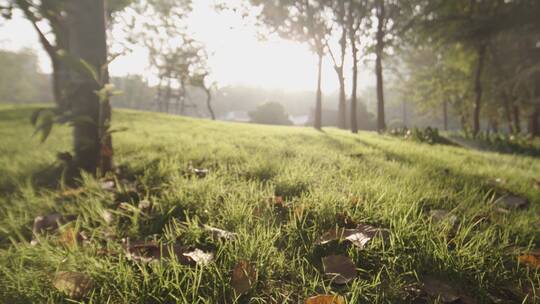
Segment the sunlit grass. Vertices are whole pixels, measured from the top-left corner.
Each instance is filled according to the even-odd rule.
[[[121,199],[136,206],[138,200],[149,199],[155,207],[149,214],[116,210],[114,222],[108,225],[99,215],[104,208],[114,209],[119,198],[99,188],[99,183],[90,178],[84,179],[85,192],[73,198],[61,198],[62,189],[47,187],[43,180],[48,168],[55,162],[56,153],[70,150],[69,130],[58,127],[44,145],[33,137],[28,118],[32,108],[2,107],[0,115],[0,298],[10,303],[57,303],[67,300],[50,285],[50,277],[57,269],[87,272],[97,284],[93,292],[85,301],[95,303],[234,303],[230,284],[231,270],[240,258],[251,261],[258,271],[257,281],[251,292],[238,300],[243,303],[297,303],[314,294],[332,292],[344,295],[350,303],[407,303],[415,300],[406,287],[425,274],[436,274],[447,278],[483,303],[490,303],[490,294],[502,297],[501,290],[533,285],[539,292],[540,276],[539,271],[518,265],[515,254],[509,254],[509,246],[538,247],[540,242],[540,190],[532,186],[532,178],[539,178],[540,162],[537,158],[475,151],[453,146],[421,144],[367,132],[356,135],[334,129],[318,132],[309,128],[276,127],[218,122],[123,110],[114,112],[115,126],[129,129],[114,136],[115,161],[132,172],[137,186],[137,197],[126,195]],[[133,240],[159,240],[215,251],[216,261],[205,267],[191,267],[169,260],[144,265],[127,260],[120,239],[128,237]],[[342,246],[322,248],[313,244],[322,233],[338,224],[344,214],[356,222],[388,228],[393,231],[388,242],[375,242],[362,251]],[[54,212],[77,215],[77,225],[91,237],[91,245],[68,248],[59,244],[56,235],[44,236],[36,247],[29,244],[34,216]],[[322,279],[321,255],[333,250],[350,254],[359,269],[359,277],[346,287],[337,287]],[[503,189],[527,197],[531,203],[527,210],[501,215],[494,210],[493,197]],[[431,223],[425,212],[431,209],[446,209],[457,215],[461,223],[452,238],[450,225]],[[201,228],[203,223],[238,233],[236,241],[217,241],[206,237]],[[293,205],[285,214],[276,211],[267,201],[277,194]],[[205,178],[195,178],[186,174],[190,164],[211,170]],[[489,222],[479,222],[479,216],[489,217]],[[520,303],[522,299],[506,298],[510,302]],[[100,254],[104,248],[113,254]],[[493,186],[495,178],[503,182]]]

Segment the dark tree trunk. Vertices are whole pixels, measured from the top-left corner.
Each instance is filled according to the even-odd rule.
[[[402,104],[402,116],[403,126],[406,127],[408,123],[407,103],[405,99],[403,99]]]
[[[321,130],[322,128],[322,73],[323,53],[319,51],[318,56],[318,74],[317,83],[316,102],[314,122],[314,126],[317,130]]]
[[[536,104],[531,111],[531,113],[529,117],[528,127],[528,131],[529,135],[533,137],[537,137],[540,136],[540,126],[539,122],[540,114],[540,104]]]
[[[112,140],[106,128],[110,124],[111,116],[111,108],[108,100],[101,100],[96,93],[108,82],[107,63],[107,53],[105,15],[104,0],[73,0],[69,2],[70,46],[69,50],[72,57],[84,61],[94,68],[99,75],[99,82],[95,80],[89,71],[72,71],[71,76],[74,92],[70,96],[74,116],[90,118],[93,123],[84,122],[74,123],[74,140],[75,160],[79,167],[87,172],[104,174],[112,169]]]
[[[165,98],[164,102],[165,110],[166,113],[169,113],[169,106],[172,95],[171,80],[169,76],[167,83]]]
[[[357,96],[358,74],[358,50],[356,44],[356,39],[355,35],[351,31],[350,39],[352,54],[353,65],[352,70],[352,81],[351,104],[351,130],[354,134],[358,133],[358,123],[357,118],[358,120],[357,109]]]
[[[501,94],[504,110],[504,112],[508,126],[508,129],[511,134],[515,133],[512,116],[511,105],[509,97],[507,93],[506,92],[502,92],[502,96]]]
[[[385,117],[384,99],[383,76],[382,59],[384,48],[384,27],[385,9],[384,0],[379,0],[378,2],[377,15],[378,21],[376,37],[376,65],[375,69],[377,86],[377,128],[379,132],[386,130]]]
[[[443,116],[444,130],[447,131],[448,131],[448,103],[445,99],[445,101],[443,101]]]
[[[486,51],[486,44],[481,44],[477,50],[478,54],[477,53],[478,58],[477,67],[475,77],[475,100],[473,114],[473,136],[476,136],[480,130],[480,121],[481,103],[483,91],[482,82],[482,74],[484,66],[485,57]]]
[[[521,118],[519,105],[514,105],[513,108],[513,113],[514,129],[515,133],[521,133]]]
[[[212,94],[210,89],[204,89],[205,92],[207,97],[206,100],[207,108],[210,114],[212,120],[216,120],[215,114],[212,107]]]

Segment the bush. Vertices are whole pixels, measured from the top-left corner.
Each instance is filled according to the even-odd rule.
[[[258,106],[255,110],[248,113],[253,123],[265,124],[278,125],[291,125],[293,124],[290,120],[284,108],[280,103],[274,102],[269,102]]]
[[[415,141],[420,142],[432,144],[439,143],[444,143],[445,141],[443,137],[441,137],[437,128],[428,127],[424,129],[418,128],[409,129],[405,127],[403,128],[394,128],[388,133],[393,136],[401,137]]]

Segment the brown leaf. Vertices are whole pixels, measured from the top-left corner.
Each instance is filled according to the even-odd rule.
[[[233,270],[231,280],[231,284],[237,296],[239,296],[249,291],[252,287],[256,281],[257,273],[256,269],[248,261],[244,260],[240,260],[236,265]]]
[[[540,255],[530,254],[523,254],[518,257],[518,262],[521,264],[526,265],[533,268],[540,268]]]
[[[45,232],[53,232],[57,230],[59,226],[71,221],[75,219],[75,216],[64,216],[58,213],[53,213],[43,216],[37,216],[34,220],[33,227],[32,229],[34,234],[37,234]]]
[[[540,189],[540,180],[533,178],[532,181],[533,187],[536,189]]]
[[[529,202],[526,198],[512,194],[507,194],[498,199],[496,202],[497,205],[505,209],[510,210],[524,209],[528,207],[529,203]]]
[[[236,233],[231,232],[217,228],[206,225],[204,225],[204,230],[210,233],[211,234],[213,239],[216,240],[220,239],[225,240],[230,240],[234,239],[237,235]]]
[[[93,287],[94,283],[92,279],[87,275],[83,273],[77,272],[69,272],[63,271],[61,272],[57,272],[54,276],[52,283],[55,288],[61,292],[65,294],[70,298],[79,300],[89,294]]]
[[[306,299],[305,304],[345,304],[345,298],[339,295],[317,295]]]
[[[66,247],[71,248],[75,247],[80,244],[81,244],[88,239],[87,238],[82,232],[77,231],[71,227],[66,227],[68,228],[63,229],[58,239],[60,243],[61,244]]]
[[[356,229],[352,229],[336,228],[330,230],[326,232],[318,239],[317,244],[322,245],[326,244],[333,241],[340,241],[345,240],[350,242],[354,245],[361,249],[363,249],[371,239],[377,236],[380,236],[384,238],[387,238],[390,232],[386,229],[377,228],[369,225],[359,224]]]
[[[323,258],[324,276],[332,280],[333,283],[341,285],[346,284],[352,280],[357,276],[357,272],[356,267],[352,259],[347,256],[341,255],[331,255]]]
[[[179,262],[183,264],[188,265],[192,264],[192,260],[185,256],[186,248],[178,245],[170,245],[166,246],[160,243],[151,241],[152,242],[143,242],[127,243],[126,245],[127,257],[134,261],[138,261],[147,263],[165,258],[170,258],[176,256]]]
[[[425,276],[423,282],[423,289],[429,296],[434,298],[438,298],[444,303],[453,303],[461,298],[459,292],[453,287],[448,283],[431,276]]]

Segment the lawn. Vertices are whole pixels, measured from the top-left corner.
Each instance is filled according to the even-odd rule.
[[[430,145],[370,132],[355,135],[331,127],[319,132],[309,128],[267,126],[218,122],[127,110],[114,111],[114,127],[127,129],[114,135],[115,161],[119,168],[117,174],[101,181],[85,175],[75,187],[55,182],[60,174],[56,153],[70,150],[70,133],[66,127],[55,128],[45,144],[33,137],[29,117],[34,107],[1,106],[0,116],[0,303],[59,303],[79,300],[88,303],[298,303],[319,294],[339,295],[349,303],[531,303],[540,302],[540,264],[534,255],[521,255],[540,246],[540,160],[534,157],[478,151],[450,145]],[[322,243],[320,238],[337,228],[358,229],[364,225],[386,229],[361,246],[339,238]],[[338,256],[355,265],[345,272],[346,285],[329,275],[328,256]],[[64,218],[59,228],[33,234],[34,218],[56,213]],[[68,272],[84,274],[86,286],[78,286],[80,293],[59,284],[59,275]],[[506,194],[529,203],[514,209],[503,204]],[[187,258],[184,252],[212,253],[212,259]],[[235,234],[210,230],[209,225]]]

